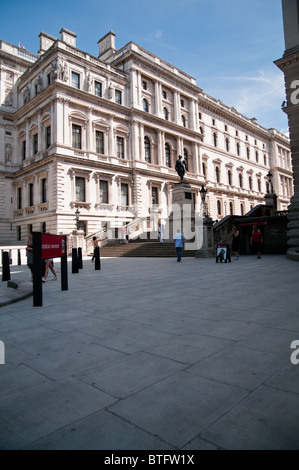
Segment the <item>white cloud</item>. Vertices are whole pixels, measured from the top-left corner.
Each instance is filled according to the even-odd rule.
[[[233,76],[215,77],[211,79],[206,79],[203,81],[209,83],[210,91],[203,89],[214,97],[222,100],[226,105],[235,107],[241,113],[250,118],[256,117],[259,123],[266,127],[276,127],[278,130],[286,132],[287,124],[286,118],[281,110],[281,105],[285,98],[284,76],[279,71],[271,70],[260,70],[256,75],[250,76]],[[217,80],[217,85],[214,84]]]

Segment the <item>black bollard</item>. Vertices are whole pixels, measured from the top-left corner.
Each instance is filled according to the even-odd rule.
[[[21,251],[22,250],[18,249],[18,264],[20,267],[21,263]]]
[[[100,249],[98,245],[96,248],[95,246],[95,252],[94,250],[95,256],[95,270],[101,270],[100,252]]]
[[[9,252],[7,251],[3,251],[2,254],[2,281],[9,281],[10,279],[10,273],[9,256]]]
[[[78,249],[78,269],[83,269],[82,253],[82,249],[80,246]]]
[[[78,259],[77,248],[72,248],[72,273],[77,273],[79,272],[78,265]]]

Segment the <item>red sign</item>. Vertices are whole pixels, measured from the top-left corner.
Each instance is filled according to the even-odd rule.
[[[61,257],[66,256],[66,254],[65,237],[56,235],[42,234],[41,239],[42,237],[42,259],[45,259]]]
[[[261,222],[240,223],[239,225],[243,227],[250,226],[255,226],[253,225],[260,226],[264,226],[268,224],[268,222],[266,221],[259,221]]]

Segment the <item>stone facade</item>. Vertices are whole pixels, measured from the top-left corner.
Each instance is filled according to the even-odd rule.
[[[291,143],[292,158],[294,181],[294,193],[289,208],[288,243],[289,247],[288,254],[288,258],[294,260],[299,261],[299,2],[296,0],[282,0],[286,49],[283,58],[276,61],[276,65],[283,71],[285,77],[286,99],[287,100],[284,104],[284,110],[288,115]]]
[[[34,55],[4,41],[0,42],[0,244],[26,240],[30,230],[69,234],[75,229],[75,210],[80,210],[80,226],[88,236],[107,226],[111,237],[122,225],[140,218],[154,217],[165,221],[172,210],[172,188],[180,180],[174,168],[178,155],[185,157],[188,168],[185,180],[191,186],[194,210],[198,215],[202,210],[200,191],[203,185],[207,190],[207,206],[209,215],[215,220],[230,214],[244,215],[256,205],[265,203],[264,196],[270,190],[267,175],[271,169],[278,210],[286,210],[293,192],[293,183],[289,139],[274,129],[267,129],[207,94],[195,84],[197,80],[132,42],[119,50],[115,49],[115,34],[111,31],[99,41],[99,57],[95,57],[76,48],[76,35],[63,27],[60,40],[41,32],[39,55]]]

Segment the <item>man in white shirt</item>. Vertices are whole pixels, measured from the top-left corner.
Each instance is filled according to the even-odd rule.
[[[177,229],[177,232],[175,236],[174,237],[175,242],[175,246],[177,253],[177,262],[180,262],[181,260],[181,254],[183,246],[184,239],[184,235],[181,233],[179,229]]]

